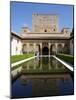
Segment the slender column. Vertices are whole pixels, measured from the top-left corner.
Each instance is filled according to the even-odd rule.
[[[49,71],[51,69],[50,60],[50,56],[49,59]]]
[[[40,43],[40,52],[42,56],[42,43]]]
[[[66,44],[62,43],[62,47],[61,50],[63,53],[64,49],[64,45]]]
[[[34,55],[36,52],[36,43],[34,43]]]

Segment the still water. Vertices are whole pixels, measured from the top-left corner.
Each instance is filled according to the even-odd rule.
[[[72,95],[74,92],[74,86],[73,77],[73,73],[62,64],[54,58],[52,57],[39,57],[41,58],[36,58],[25,63],[16,68],[17,69],[12,70],[12,75],[15,75],[18,71],[18,69],[21,73],[21,74],[17,79],[12,82],[11,91],[12,89],[12,98],[19,98],[32,97],[47,96],[51,96],[68,95]]]

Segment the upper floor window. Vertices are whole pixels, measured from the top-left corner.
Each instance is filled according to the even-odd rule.
[[[11,40],[12,42],[13,38],[11,35]]]
[[[19,43],[19,39],[17,39],[17,43]]]

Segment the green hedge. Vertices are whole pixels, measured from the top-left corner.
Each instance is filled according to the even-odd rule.
[[[34,56],[34,53],[30,54],[32,53],[28,54],[19,55],[11,56],[11,63],[12,63],[22,60],[26,59],[30,57]]]
[[[60,54],[56,54],[57,57],[65,61],[70,64],[74,65],[74,56],[67,54],[62,54],[58,53]]]

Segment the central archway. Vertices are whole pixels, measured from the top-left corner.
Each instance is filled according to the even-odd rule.
[[[49,51],[48,47],[43,47],[42,51],[42,55],[49,55]]]

